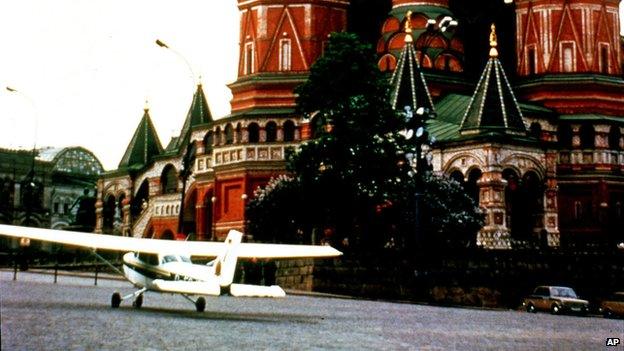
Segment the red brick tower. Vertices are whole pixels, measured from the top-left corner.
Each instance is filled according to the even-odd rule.
[[[346,28],[348,0],[238,0],[241,13],[240,56],[237,81],[229,85],[233,95],[231,103],[232,111],[230,115],[213,123],[193,129],[193,138],[197,146],[197,159],[193,182],[187,192],[185,209],[185,217],[192,223],[194,210],[197,236],[201,238],[223,239],[230,229],[245,230],[245,205],[254,195],[254,190],[266,184],[271,178],[285,173],[286,152],[300,143],[309,133],[309,124],[303,122],[301,117],[295,113],[295,99],[294,88],[306,80],[311,66],[322,53],[329,34]]]
[[[516,0],[517,32],[517,72],[521,80],[516,90],[522,99],[537,102],[556,111],[557,115],[546,122],[557,142],[557,148],[549,151],[547,157],[556,162],[556,170],[561,238],[593,239],[612,236],[611,240],[616,240],[615,233],[621,233],[622,215],[621,209],[624,202],[624,155],[622,151],[624,147],[624,80],[622,76],[622,52],[618,7],[621,0]]]
[[[252,109],[284,107],[295,107],[293,89],[304,81],[311,65],[322,53],[328,35],[332,32],[345,30],[349,0],[238,0],[241,13],[240,56],[237,81],[230,85],[233,95],[231,103],[233,114],[241,113]]]
[[[519,76],[528,78],[528,83],[521,85],[518,93],[528,100],[537,101],[564,114],[597,113],[612,115],[620,114],[624,109],[624,82],[621,78],[622,74],[622,58],[618,7],[621,0],[518,0],[516,12],[517,20],[517,72]],[[591,90],[591,99],[586,98]]]

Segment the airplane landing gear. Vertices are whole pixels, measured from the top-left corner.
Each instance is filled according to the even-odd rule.
[[[143,303],[143,294],[139,294],[135,299],[133,302],[133,307],[137,309],[141,308]]]
[[[119,308],[121,302],[130,298],[133,297],[135,298],[133,302],[133,307],[137,308],[141,308],[143,303],[143,294],[148,288],[143,288],[135,292],[122,297],[119,292],[113,292],[111,299],[111,308]]]
[[[122,298],[121,300],[121,296],[119,292],[115,292],[112,294],[111,301],[111,307],[114,308],[118,308],[120,305]]]
[[[199,297],[195,302],[195,304],[197,312],[202,312],[205,310],[206,302],[205,298],[203,297]]]

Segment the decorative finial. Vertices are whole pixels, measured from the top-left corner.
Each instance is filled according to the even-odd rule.
[[[413,41],[412,34],[411,35],[412,31],[411,21],[412,11],[408,10],[406,14],[405,27],[404,31],[406,32],[405,41],[406,43],[410,43]]]
[[[146,98],[144,106],[144,110],[146,113],[149,109],[149,102],[147,98]]]
[[[496,27],[494,23],[493,22],[491,26],[490,41],[490,52],[489,54],[490,58],[497,58],[499,54],[497,48],[498,45],[497,40]]]

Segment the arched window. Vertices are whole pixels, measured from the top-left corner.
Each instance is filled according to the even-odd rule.
[[[259,142],[259,127],[257,123],[252,123],[247,126],[248,135],[248,139],[249,143],[255,143]]]
[[[457,170],[454,170],[448,177],[454,180],[463,185],[464,183],[464,177],[461,171]]]
[[[208,150],[212,150],[214,142],[214,135],[212,131],[208,131],[205,136],[204,139],[204,146],[207,154],[210,151]]]
[[[610,129],[609,138],[609,148],[613,150],[621,150],[620,143],[621,136],[621,132],[619,126],[615,125],[612,125]]]
[[[293,121],[287,120],[283,125],[283,138],[285,142],[287,142],[294,141],[295,133],[295,126]]]
[[[106,199],[103,209],[103,229],[104,233],[108,233],[108,234],[112,233],[114,223],[114,219],[116,207],[116,200],[113,195],[109,195]]]
[[[134,196],[131,203],[131,213],[134,220],[139,214],[140,215],[147,205],[149,201],[149,183],[146,178],[141,184],[138,190]]]
[[[222,138],[221,128],[219,127],[218,126],[215,130],[214,139],[214,143],[213,145],[217,146],[221,144]]]
[[[241,143],[242,141],[242,128],[240,123],[238,123],[235,130],[235,143]]]
[[[581,148],[586,149],[593,149],[595,146],[594,141],[595,143],[595,133],[594,128],[591,124],[586,124],[582,126],[581,125],[580,134]]]
[[[570,125],[565,124],[558,126],[558,142],[560,147],[564,149],[568,149],[572,148],[572,130],[570,126]]]
[[[177,192],[178,184],[177,174],[176,170],[173,165],[169,164],[163,170],[161,177],[161,190],[163,194],[168,194]]]
[[[537,122],[533,122],[530,126],[530,135],[537,139],[537,140],[541,140],[541,136],[542,130],[541,124]]]
[[[465,184],[465,188],[468,195],[474,200],[477,205],[479,205],[479,196],[480,190],[477,182],[481,179],[482,175],[482,171],[478,168],[474,168],[468,172],[468,179]]]
[[[233,128],[231,124],[227,124],[225,128],[225,143],[226,145],[230,145],[233,144],[234,140],[234,133]]]
[[[291,40],[289,39],[281,39],[280,42],[280,55],[279,66],[281,71],[290,71],[291,69]]]
[[[269,142],[275,142],[277,139],[277,126],[275,122],[269,122],[265,125],[266,137],[266,141]]]

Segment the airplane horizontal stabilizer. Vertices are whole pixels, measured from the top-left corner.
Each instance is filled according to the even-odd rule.
[[[180,281],[168,281],[160,279],[155,279],[152,283],[156,290],[164,292],[188,294],[193,295],[210,295],[219,296],[221,292],[220,284],[216,281],[212,282]]]
[[[282,288],[276,285],[270,286],[251,285],[243,284],[230,284],[230,295],[237,297],[284,297],[287,295]]]

